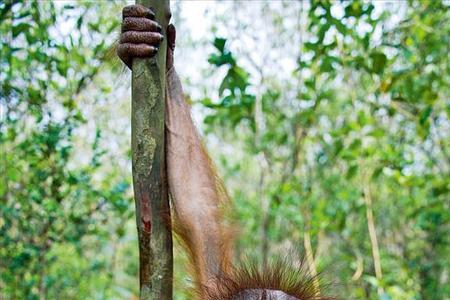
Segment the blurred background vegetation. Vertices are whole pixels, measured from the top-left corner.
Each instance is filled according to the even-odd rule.
[[[261,261],[291,251],[304,255],[311,273],[323,271],[334,284],[332,292],[349,299],[450,299],[449,199],[450,177],[450,3],[437,0],[412,1],[171,1],[178,33],[176,63],[197,122],[233,200],[234,211],[230,217],[241,228],[235,255],[255,257]],[[0,1],[0,156],[0,299],[137,299],[137,245],[130,171],[130,76],[110,49],[118,34],[124,1],[61,2],[59,1]],[[175,253],[175,299],[191,299],[185,288],[190,285],[184,266],[185,258],[177,246]]]

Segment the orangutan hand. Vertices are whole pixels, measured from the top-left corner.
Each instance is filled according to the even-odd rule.
[[[132,67],[132,61],[134,57],[145,58],[155,56],[163,39],[162,28],[155,20],[155,14],[152,10],[141,5],[132,5],[124,7],[123,12],[122,30],[118,47],[117,48],[117,53],[121,60],[131,69]],[[166,64],[168,71],[173,65],[173,52],[175,45],[175,28],[172,24],[167,27],[168,42]]]

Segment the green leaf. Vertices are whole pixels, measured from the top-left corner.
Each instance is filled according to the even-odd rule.
[[[233,78],[233,84],[242,91],[246,90],[245,89],[248,85],[248,73],[243,69],[237,66],[235,66],[235,67],[230,70],[232,70],[230,74]]]
[[[427,122],[428,119],[431,114],[433,109],[431,105],[429,105],[424,109],[420,115],[419,121],[420,125],[424,126]]]
[[[372,70],[374,73],[381,74],[386,66],[387,58],[385,54],[380,52],[374,52],[372,53],[371,53],[370,57],[372,61]]]
[[[27,32],[32,26],[31,24],[27,23],[20,23],[17,25],[12,27],[12,34],[13,38],[16,38],[19,34],[23,32]]]
[[[364,111],[363,112],[362,110],[358,112],[357,116],[358,124],[362,127],[363,127],[368,124],[368,119]]]
[[[376,179],[382,174],[383,168],[384,167],[379,167],[375,169],[372,174],[372,179]]]
[[[14,182],[17,182],[20,177],[20,171],[15,168],[11,166],[7,170],[7,175],[10,180]]]
[[[337,19],[333,19],[333,23],[335,27],[341,34],[345,36],[347,33],[347,28],[341,21]]]
[[[0,196],[3,196],[7,189],[5,180],[0,180]],[[2,227],[2,226],[0,223],[0,227]],[[1,223],[1,220],[0,222]]]
[[[358,166],[356,165],[351,165],[349,169],[347,171],[346,178],[349,179],[353,178],[356,174],[358,170]]]
[[[208,61],[209,63],[217,66],[221,66],[226,64],[233,65],[235,64],[235,61],[231,53],[227,53],[219,55],[215,54],[211,54],[208,59]]]
[[[354,151],[358,151],[360,148],[362,144],[360,139],[355,139],[350,145],[348,149],[353,152]]]
[[[213,43],[214,47],[219,50],[219,51],[223,53],[225,48],[226,40],[225,38],[215,38],[214,42]]]

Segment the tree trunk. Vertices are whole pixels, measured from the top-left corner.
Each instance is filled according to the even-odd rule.
[[[314,252],[312,248],[310,229],[309,215],[305,219],[304,240],[304,244],[306,256],[306,261],[308,266],[309,274],[311,275],[315,292],[316,295],[319,296],[321,292],[320,291],[320,284],[319,284],[317,268],[314,255]]]
[[[173,269],[171,225],[166,178],[164,147],[165,76],[166,65],[166,38],[160,45],[158,55],[150,59],[134,59],[132,67],[132,148],[133,179],[139,247],[140,300],[159,299],[163,300],[172,299],[172,277]],[[164,36],[169,20],[170,5],[169,0],[136,0],[137,4],[154,8],[156,19],[163,28]]]
[[[366,206],[366,211],[367,223],[371,245],[374,264],[375,274],[379,284],[381,283],[382,277],[382,273],[380,253],[376,231],[375,223],[374,219],[372,203],[372,199],[370,191],[369,181],[366,179],[364,183],[363,192],[365,202]],[[382,287],[378,286],[378,294],[381,295],[384,293]]]

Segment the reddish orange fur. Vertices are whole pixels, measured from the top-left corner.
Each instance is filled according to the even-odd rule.
[[[205,156],[208,160],[208,166],[212,169],[215,176],[215,190],[220,199],[220,214],[219,218],[221,227],[221,231],[220,235],[216,240],[220,241],[221,257],[222,259],[220,268],[223,274],[229,274],[232,268],[232,257],[233,241],[236,234],[235,230],[232,227],[225,224],[225,215],[230,203],[228,194],[221,179],[217,175],[216,169],[214,164],[210,158],[203,144],[202,145],[202,149],[206,154]],[[203,241],[195,241],[195,236],[184,227],[182,221],[178,219],[177,214],[173,213],[174,218],[172,227],[177,239],[187,254],[189,260],[188,271],[194,283],[194,294],[203,295],[204,285],[200,276],[200,274],[205,274],[206,264],[202,257],[198,257],[194,244]]]
[[[306,265],[303,260],[296,266],[287,258],[279,258],[270,263],[265,266],[254,261],[248,261],[237,267],[230,268],[231,272],[218,277],[212,280],[202,287],[202,290],[198,291],[198,295],[203,295],[200,299],[207,300],[223,300],[232,299],[233,297],[246,290],[279,290],[286,294],[301,300],[331,300],[336,298],[327,297],[319,295],[313,281],[318,279],[309,275]],[[326,285],[322,283],[322,288],[326,288]]]

